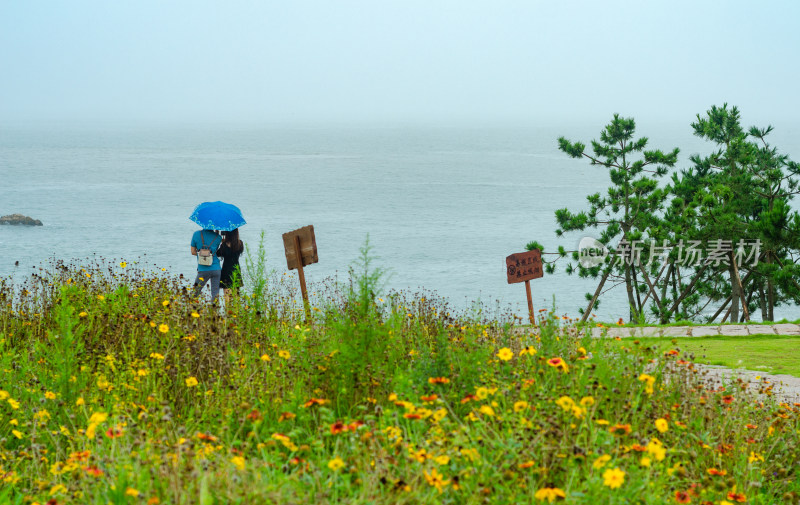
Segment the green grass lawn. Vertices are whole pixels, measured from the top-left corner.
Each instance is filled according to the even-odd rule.
[[[661,349],[678,348],[682,352],[694,353],[696,362],[735,368],[743,368],[770,373],[787,374],[800,377],[800,337],[794,336],[766,335],[752,335],[748,336],[724,336],[671,338],[667,337],[638,339],[642,345],[658,345]]]

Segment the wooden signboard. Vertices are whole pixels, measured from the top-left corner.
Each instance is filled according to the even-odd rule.
[[[310,225],[282,234],[288,270],[299,268],[297,259],[298,254],[295,248],[295,237],[299,240],[300,255],[302,258],[302,267],[319,261],[313,225]]]
[[[283,234],[283,239],[288,270],[297,269],[298,273],[306,316],[307,321],[310,317],[309,303],[303,267],[315,263],[319,262],[316,244],[313,225],[309,225]]]
[[[523,282],[525,283],[529,313],[529,317],[531,324],[535,324],[535,319],[530,284],[530,280],[543,277],[543,272],[541,256],[541,250],[534,249],[523,253],[518,253],[507,256],[506,260],[507,280],[509,284]]]

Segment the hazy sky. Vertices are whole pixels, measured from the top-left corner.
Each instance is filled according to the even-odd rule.
[[[207,1],[203,0],[0,0],[0,121],[39,120],[77,121],[190,122],[242,121],[260,123],[305,122],[513,122],[542,123],[553,120],[607,120],[614,111],[638,118],[688,118],[724,102],[739,105],[750,122],[793,119],[800,110],[800,29],[800,1],[768,1],[604,1],[340,0]]]

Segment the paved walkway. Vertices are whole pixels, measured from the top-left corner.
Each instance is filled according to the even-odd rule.
[[[733,324],[729,325],[654,327],[596,327],[592,329],[592,336],[597,338],[606,337],[699,337],[723,335],[728,336],[741,336],[761,334],[788,335],[800,335],[800,324],[790,324],[757,325],[752,324]],[[789,375],[767,373],[740,368],[732,369],[722,366],[698,364],[694,363],[695,369],[703,375],[703,381],[715,388],[727,383],[740,380],[748,385],[747,389],[761,395],[773,396],[779,401],[792,403],[800,401],[800,378]]]
[[[701,337],[722,335],[727,336],[742,336],[759,334],[776,335],[793,335],[800,336],[800,324],[775,324],[771,325],[751,324],[732,324],[730,325],[688,326],[656,327],[598,327],[592,328],[592,337],[677,337]]]

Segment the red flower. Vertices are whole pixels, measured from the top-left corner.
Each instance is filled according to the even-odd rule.
[[[103,471],[99,469],[95,466],[91,466],[84,469],[86,473],[95,477],[99,477],[103,475],[104,473]]]
[[[421,415],[413,413],[408,413],[404,414],[404,416],[405,418],[414,420],[421,419]]]
[[[471,394],[467,394],[460,402],[463,404],[464,403],[466,403],[472,400],[476,400],[478,399],[476,395]]]
[[[689,493],[688,492],[680,491],[676,491],[675,494],[675,498],[677,502],[683,504],[687,504],[691,502],[691,497]]]
[[[734,399],[735,398],[731,395],[727,395],[722,397],[722,402],[726,404],[730,404],[733,403]]]
[[[261,413],[257,410],[254,409],[246,416],[248,420],[253,421],[255,421],[261,419]]]
[[[732,501],[741,502],[745,502],[747,497],[743,494],[736,494],[738,493],[729,492],[727,495],[727,499]]]
[[[433,395],[423,396],[420,397],[422,401],[435,401],[438,397],[439,396],[435,394],[431,394]]]
[[[330,430],[333,435],[348,431],[349,427],[340,421],[338,421],[331,425]]]
[[[123,433],[121,429],[113,428],[109,428],[105,433],[108,438],[116,438],[120,437],[124,434]]]

